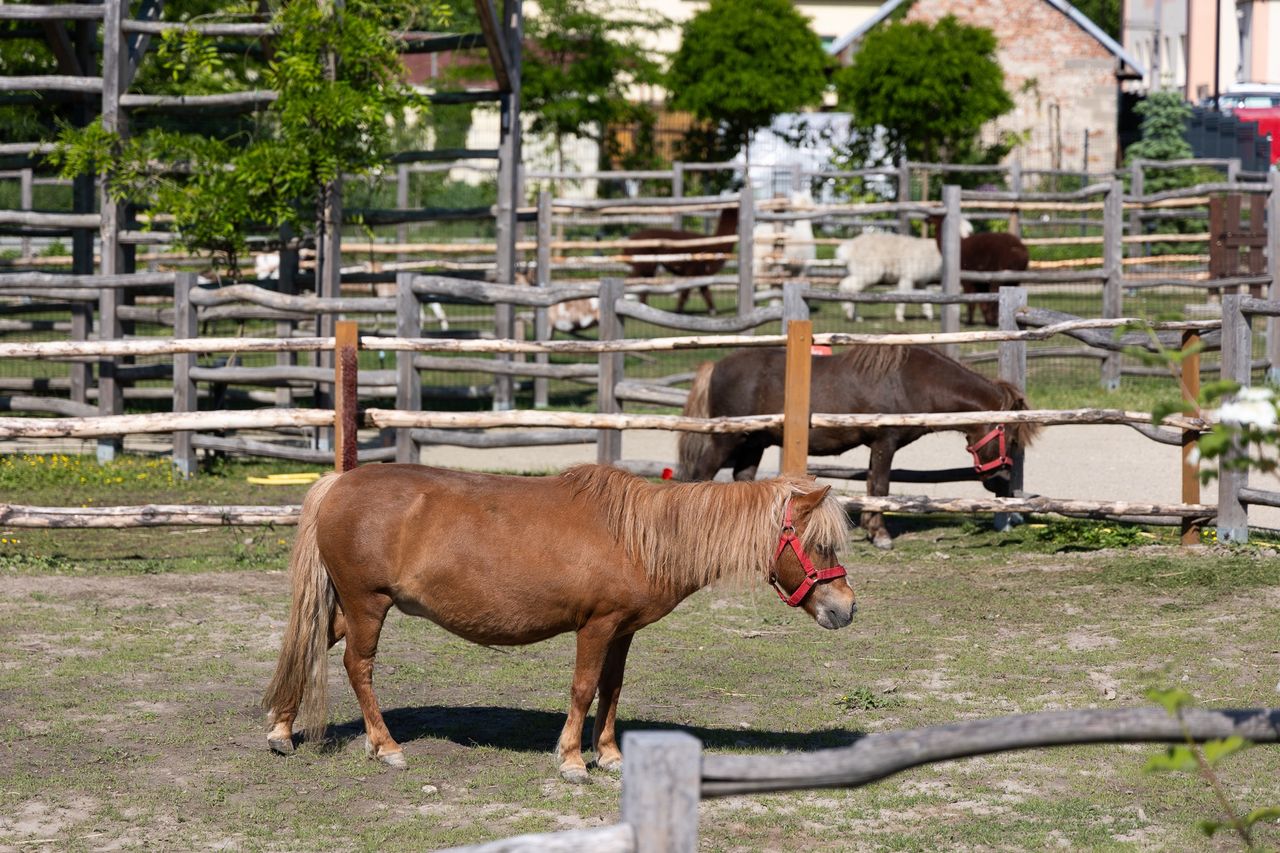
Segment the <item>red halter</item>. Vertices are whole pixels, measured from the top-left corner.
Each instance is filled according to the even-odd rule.
[[[779,542],[774,557],[775,563],[789,545],[792,549],[805,573],[805,579],[795,591],[788,595],[779,584],[776,574],[771,574],[770,581],[782,600],[791,607],[798,607],[817,582],[846,576],[847,572],[844,567],[838,564],[825,569],[817,570],[807,555],[799,539],[796,535],[792,520],[790,498],[785,505],[783,524]]]
[[[965,448],[974,456],[974,466],[977,473],[981,475],[1005,467],[1012,466],[1013,462],[1007,451],[1005,429],[1004,424],[996,426],[976,442]],[[998,442],[998,455],[988,462],[982,462],[979,456],[979,451],[994,439]]]

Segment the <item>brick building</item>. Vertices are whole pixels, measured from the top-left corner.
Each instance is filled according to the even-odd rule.
[[[1144,70],[1131,55],[1079,11],[1062,0],[914,0],[905,11],[904,20],[933,22],[950,13],[967,24],[990,28],[1000,42],[996,55],[1005,73],[1005,84],[1015,103],[1015,109],[986,130],[992,139],[999,131],[1011,131],[1025,137],[1011,156],[1020,159],[1025,168],[1060,168],[1101,172],[1115,167],[1118,157],[1117,128],[1121,81],[1143,76]],[[872,17],[832,44],[831,52],[845,62],[850,62],[863,35],[903,6],[905,0],[891,0],[880,7]]]

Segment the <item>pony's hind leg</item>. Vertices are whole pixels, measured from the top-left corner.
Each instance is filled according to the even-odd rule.
[[[298,706],[295,702],[289,706],[272,709],[270,717],[272,727],[268,735],[268,744],[272,751],[282,755],[289,755],[294,751],[293,728],[298,711]],[[334,606],[328,632],[328,648],[330,649],[345,636],[345,620],[340,606]]]
[[[599,700],[593,730],[593,745],[596,755],[596,765],[606,771],[619,771],[622,765],[622,754],[618,746],[616,735],[616,715],[624,674],[626,659],[634,634],[628,634],[615,639],[610,643],[599,682]]]
[[[392,602],[390,597],[380,594],[366,594],[361,600],[347,603],[344,624],[346,635],[346,650],[343,658],[348,677],[361,709],[366,729],[366,753],[390,766],[400,768],[406,764],[401,747],[391,736],[385,724],[373,689],[372,678],[374,662],[381,630]]]
[[[613,638],[614,625],[589,622],[577,632],[575,669],[572,683],[569,712],[556,748],[560,775],[567,781],[579,784],[589,781],[586,766],[581,752],[583,727],[586,715],[601,683],[601,675]]]
[[[889,492],[891,464],[896,448],[892,438],[882,437],[870,443],[870,462],[867,480],[867,495],[872,496],[886,497]],[[861,516],[861,525],[876,548],[887,550],[892,548],[892,539],[886,527],[882,513],[876,512],[863,512]]]

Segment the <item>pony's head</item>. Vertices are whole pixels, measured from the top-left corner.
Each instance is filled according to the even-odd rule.
[[[846,539],[848,523],[844,511],[830,494],[830,485],[803,491],[794,491],[785,499],[774,561],[768,578],[784,603],[803,609],[823,628],[836,629],[849,625],[857,608],[854,592],[848,584],[844,567],[840,565],[837,554]]]
[[[1007,424],[985,424],[968,427],[964,430],[967,441],[966,448],[973,456],[975,470],[988,490],[998,495],[1009,496],[1010,476],[1014,458],[1034,441],[1041,429],[1041,425],[1034,423],[1011,423]],[[999,410],[1025,410],[1029,407],[1025,397],[1013,384],[999,380],[995,384],[1000,396]]]

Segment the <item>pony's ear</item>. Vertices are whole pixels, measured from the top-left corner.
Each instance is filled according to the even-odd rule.
[[[812,512],[826,497],[832,487],[828,484],[807,492],[796,495],[793,499],[793,506],[799,515],[806,515]]]

